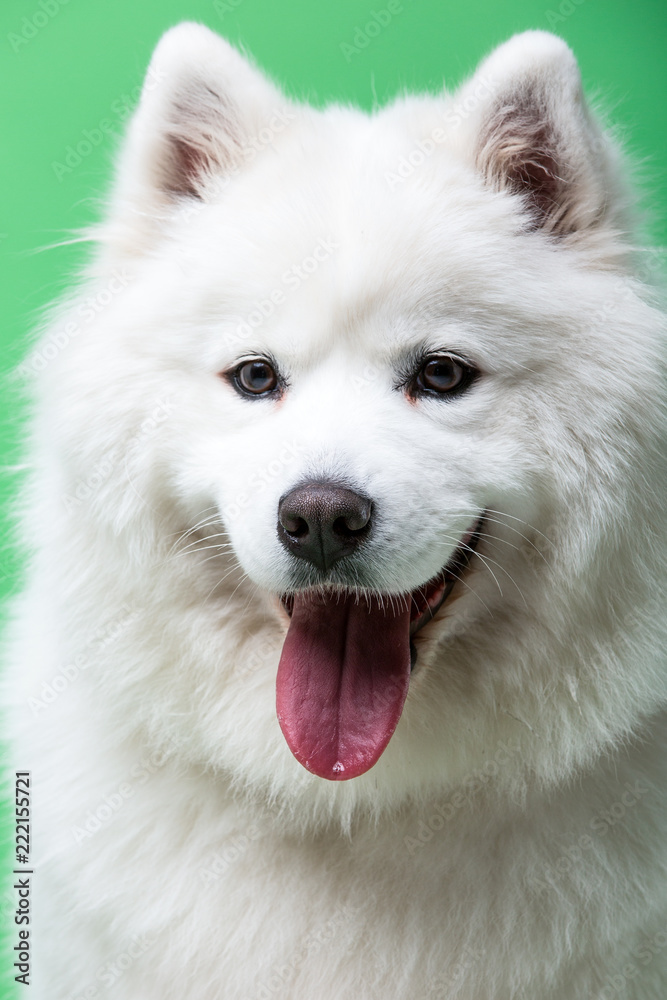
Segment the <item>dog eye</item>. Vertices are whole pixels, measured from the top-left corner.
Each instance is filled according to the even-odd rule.
[[[413,391],[443,395],[462,391],[472,382],[477,373],[474,369],[453,357],[444,355],[428,358],[418,373],[413,384]]]
[[[274,391],[278,384],[278,377],[274,369],[268,362],[261,359],[256,359],[242,363],[236,370],[234,375],[237,386],[242,392],[253,395],[263,395]]]

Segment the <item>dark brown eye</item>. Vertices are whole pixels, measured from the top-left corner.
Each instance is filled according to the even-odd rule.
[[[261,395],[269,393],[276,389],[278,382],[278,377],[274,369],[267,361],[256,359],[244,363],[237,368],[235,374],[235,380],[237,385],[242,392],[253,395]]]
[[[423,365],[416,378],[416,389],[431,393],[444,394],[451,393],[464,388],[468,385],[474,376],[474,371],[468,366],[452,357],[444,355],[429,358]]]

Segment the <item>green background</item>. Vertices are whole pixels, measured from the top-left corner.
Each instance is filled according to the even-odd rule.
[[[82,243],[53,247],[95,219],[108,185],[118,137],[108,135],[67,174],[53,167],[103,119],[111,119],[119,138],[123,130],[121,108],[133,101],[155,43],[164,30],[183,19],[200,21],[242,45],[293,95],[318,103],[334,100],[355,102],[369,109],[405,88],[432,89],[457,85],[489,50],[515,32],[531,28],[554,30],[568,41],[579,59],[586,87],[618,125],[635,160],[651,211],[651,234],[658,244],[666,243],[665,182],[667,163],[667,3],[663,0],[508,0],[467,0],[402,0],[402,10],[359,52],[349,52],[356,34],[388,0],[80,0],[3,0],[0,10],[0,75],[3,99],[0,159],[2,285],[0,442],[4,464],[0,482],[3,542],[0,548],[0,598],[17,588],[20,559],[11,549],[7,512],[18,482],[11,466],[18,458],[23,406],[9,376],[25,351],[30,331],[41,308],[69,284],[87,250]],[[11,858],[6,845],[4,855],[1,915],[6,937],[13,924],[6,890]],[[0,998],[15,995],[6,944],[0,975]],[[4,844],[9,842],[11,814],[5,807]]]

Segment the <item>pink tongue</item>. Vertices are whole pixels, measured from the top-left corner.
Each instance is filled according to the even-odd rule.
[[[290,626],[284,643],[277,676],[277,712],[280,725],[290,749],[302,765],[322,778],[342,780],[359,776],[374,765],[388,744],[400,717],[410,681],[410,608],[396,613],[381,608],[376,598],[357,603],[354,596],[334,593],[323,597],[307,592],[295,596]]]

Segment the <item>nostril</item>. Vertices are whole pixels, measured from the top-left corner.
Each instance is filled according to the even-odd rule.
[[[357,537],[368,533],[370,529],[370,515],[360,513],[358,514],[347,514],[337,518],[333,523],[332,530],[336,535],[344,537]]]
[[[297,538],[301,538],[307,535],[309,531],[309,525],[305,519],[297,516],[283,515],[280,520],[285,531],[291,536]]]
[[[294,498],[287,497],[283,499],[279,505],[278,514],[278,518],[280,527],[291,536],[301,537],[307,534],[309,530],[308,512],[304,510],[304,505],[298,502],[294,502]]]

